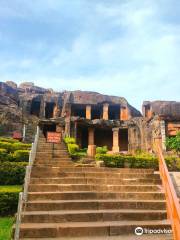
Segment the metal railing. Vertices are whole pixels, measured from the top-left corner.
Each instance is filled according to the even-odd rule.
[[[37,131],[35,137],[34,143],[32,143],[31,152],[30,150],[29,158],[29,162],[27,167],[26,168],[26,172],[24,182],[24,191],[19,193],[18,211],[17,214],[15,228],[14,240],[19,240],[20,231],[20,227],[22,215],[23,207],[26,204],[27,200],[28,192],[28,188],[30,181],[31,174],[32,168],[36,155],[37,147],[39,136],[39,126],[37,126]]]
[[[159,160],[159,169],[163,185],[165,192],[167,207],[167,211],[168,219],[170,219],[172,227],[173,233],[173,239],[176,240],[180,240],[180,207],[178,197],[177,197],[175,189],[169,174],[168,169],[165,162],[162,151],[161,147],[161,139],[159,138],[160,139],[155,139],[155,145],[156,147]]]

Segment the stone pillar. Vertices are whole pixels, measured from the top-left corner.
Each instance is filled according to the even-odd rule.
[[[119,151],[119,128],[114,128],[112,129],[113,133],[113,148],[112,149],[113,153],[118,153]]]
[[[87,152],[88,156],[93,157],[95,156],[96,152],[96,145],[94,145],[94,133],[95,129],[93,128],[89,128],[88,131],[88,150]]]
[[[86,119],[91,119],[91,105],[87,105],[86,108]]]
[[[103,118],[104,120],[108,120],[109,118],[109,110],[108,112],[109,108],[109,104],[105,103],[103,106]]]
[[[120,120],[124,121],[129,119],[128,112],[128,111],[127,107],[123,106],[123,108],[121,105],[120,114]]]

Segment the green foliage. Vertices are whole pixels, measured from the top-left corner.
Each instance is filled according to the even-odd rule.
[[[8,153],[11,153],[16,151],[17,150],[29,150],[31,148],[31,144],[26,144],[18,142],[10,143],[11,142],[0,141],[0,148],[5,149],[6,149]]]
[[[104,154],[96,154],[95,158],[97,159],[95,160],[100,160],[104,161],[105,165],[105,166],[110,167],[122,167],[120,168],[124,167],[124,164],[125,160],[123,156],[122,155],[118,155]]]
[[[69,137],[65,137],[64,140],[65,143],[68,144],[75,144],[76,142],[75,138]]]
[[[19,140],[14,139],[12,138],[8,138],[0,137],[0,142],[4,142],[13,143],[19,143]]]
[[[13,161],[18,162],[28,162],[29,158],[29,150],[17,150],[12,154],[11,154]]]
[[[73,143],[74,144],[71,143],[69,144],[68,145],[68,150],[70,154],[73,154],[79,150],[79,146],[78,145]]]
[[[86,147],[85,149],[79,149],[79,147],[76,143],[75,138],[67,137],[66,138],[65,136],[64,141],[66,144],[67,145],[69,154],[71,155],[72,159],[77,160],[81,159],[81,158],[86,156],[87,155],[87,151]]]
[[[12,228],[14,222],[14,218],[12,217],[1,217],[0,220],[0,240],[11,240]]]
[[[0,216],[4,216],[13,215],[17,210],[18,200],[20,190],[21,192],[21,187],[19,186],[0,186]]]
[[[96,154],[96,160],[103,160],[105,164],[105,166],[110,167],[121,167],[121,168],[125,167],[126,163],[130,168],[151,168],[158,169],[158,159],[152,156],[148,157],[139,156],[121,155],[102,154]]]
[[[5,149],[0,148],[0,161],[6,161],[8,156],[7,150]]]
[[[0,185],[19,185],[23,184],[24,180],[25,172],[25,168],[27,164],[28,163],[20,162],[1,162],[0,167]]]
[[[180,152],[180,133],[179,131],[175,137],[167,137],[166,140],[166,147],[171,150],[172,150],[177,153],[179,154]]]
[[[109,151],[108,150],[107,146],[102,146],[104,147],[97,147],[96,149],[96,153],[99,154],[105,154]]]
[[[165,157],[165,160],[169,171],[180,171],[180,158],[179,158],[175,156],[167,156],[169,157]]]

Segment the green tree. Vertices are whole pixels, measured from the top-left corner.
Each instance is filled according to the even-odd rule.
[[[172,150],[178,154],[179,156],[180,154],[180,133],[179,131],[175,137],[167,137],[166,140],[166,147],[171,150]]]

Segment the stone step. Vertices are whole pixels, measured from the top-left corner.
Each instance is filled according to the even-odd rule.
[[[41,200],[80,200],[78,199],[84,200],[82,199],[88,200],[92,200],[97,199],[95,200],[106,199],[121,199],[126,200],[124,199],[131,200],[129,199],[138,200],[164,200],[165,198],[164,192],[88,192],[86,191],[82,192],[78,192],[72,191],[74,192],[29,192],[28,195],[28,201]]]
[[[98,176],[98,178],[138,178],[147,178],[152,179],[150,178],[156,179],[160,179],[160,175],[159,174],[155,174],[137,173],[124,173],[118,172],[120,173],[111,172],[88,172],[67,172],[62,170],[58,168],[48,168],[43,170],[42,168],[40,171],[40,168],[35,168],[37,169],[33,169],[32,173],[32,177],[42,177],[47,178],[50,176],[48,175],[55,177],[78,177],[93,178]]]
[[[156,185],[109,185],[97,184],[99,185],[91,184],[30,184],[28,189],[30,193],[31,192],[40,192],[38,191],[45,192],[57,192],[76,191],[82,192],[85,191],[97,191],[101,192],[108,191],[106,192],[121,191],[119,192],[125,191],[132,192],[130,191],[137,192],[152,192],[161,191],[160,186]]]
[[[43,152],[43,150],[37,150],[36,154],[39,155],[47,155],[48,156],[53,154],[57,155],[61,155],[59,156],[66,154],[70,155],[69,154],[66,150],[57,150],[51,151],[53,150],[49,151],[45,152],[47,153]]]
[[[76,178],[31,178],[31,181],[29,181],[33,184],[96,184],[122,184],[133,185],[135,184],[142,185],[140,184],[145,185],[149,183],[153,184],[157,184],[159,185],[161,184],[161,180],[160,179],[136,178],[127,178],[122,179],[116,178],[96,178],[98,177],[92,178],[88,178],[78,177]]]
[[[46,165],[46,162],[48,164],[52,162],[56,164],[57,163],[61,161],[69,161],[73,162],[71,158],[72,157],[66,156],[68,157],[61,157],[61,156],[57,158],[58,157],[53,157],[52,159],[52,155],[50,158],[40,158],[36,157],[35,162],[42,163],[45,165]]]
[[[86,237],[69,237],[63,238],[65,237],[51,238],[43,238],[43,240],[173,240],[173,238],[172,234],[145,234],[139,237],[134,234],[129,235],[129,234],[126,236],[101,236],[95,237],[97,236],[90,237],[92,236]],[[19,240],[42,240],[42,238],[22,238]]]
[[[46,200],[32,201],[27,202],[26,207],[26,211],[37,211],[68,210],[89,209],[95,210],[106,209],[138,209],[165,210],[166,208],[166,202],[163,200],[118,200],[111,199],[107,200],[55,200],[49,200],[51,201]]]
[[[83,236],[108,236],[119,235],[134,234],[135,228],[140,226],[140,227],[148,229],[171,229],[170,222],[165,220],[163,221],[125,221],[115,222],[117,221],[109,222],[82,222],[50,223],[27,223],[21,224],[20,238],[36,238],[40,237],[41,238],[70,237],[74,236],[78,237]]]
[[[54,157],[58,157],[61,156],[59,157],[65,156],[69,156],[69,153],[65,152],[59,153],[54,151],[54,153],[52,152],[44,153],[46,152],[39,152],[39,150],[36,154],[37,157],[41,157],[46,158],[51,157],[53,154]]]
[[[70,167],[74,165],[74,163],[72,162],[61,162],[57,163],[56,164],[54,163],[49,164],[51,163],[47,164],[46,165],[46,166],[53,167],[59,166],[64,167]],[[40,167],[45,165],[42,163],[35,163],[34,166]]]
[[[38,169],[38,171],[47,170],[47,171],[54,170],[63,170],[65,172],[75,172],[73,171],[80,172],[96,172],[113,173],[111,174],[118,173],[128,173],[149,174],[153,174],[154,176],[154,170],[152,169],[141,169],[143,170],[138,169],[120,168],[116,168],[112,169],[103,167],[85,167],[76,165],[73,167],[69,167],[65,168],[59,167],[50,167],[46,166],[38,167],[33,167],[34,170]]]
[[[126,221],[124,220],[130,221],[163,220],[167,218],[167,215],[166,210],[148,210],[142,209],[144,210],[134,209],[102,209],[100,210],[63,210],[57,211],[59,210],[53,211],[27,211],[22,213],[23,217],[22,222],[25,223],[29,222],[30,223],[53,223],[76,222],[95,222],[104,221],[102,222],[109,221]]]

